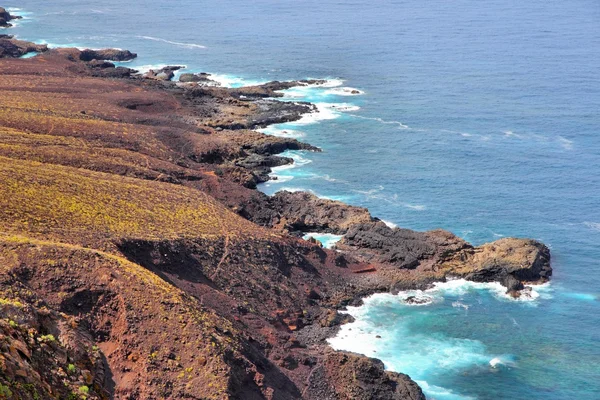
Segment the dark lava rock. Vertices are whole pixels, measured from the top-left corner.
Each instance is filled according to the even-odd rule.
[[[97,60],[95,59],[87,63],[88,67],[92,70],[92,76],[102,77],[109,78],[117,78],[122,79],[131,77],[136,71],[132,69],[124,67],[116,67],[112,62],[101,60]]]
[[[286,227],[290,230],[294,231],[313,232],[322,232],[339,234],[343,234],[353,225],[372,221],[372,217],[367,209],[359,207],[347,205],[342,202],[319,198],[311,193],[303,192],[296,192],[280,191],[271,197],[271,202],[275,211],[286,218]]]
[[[469,246],[466,242],[449,232],[441,231],[419,232],[407,229],[391,228],[381,221],[353,225],[342,239],[341,245],[352,250],[358,251],[361,256],[369,260],[394,265],[400,268],[412,269],[417,267],[422,259],[439,259],[444,257],[447,252],[453,252]]]
[[[23,17],[18,16],[14,16],[10,14],[7,10],[1,7],[0,8],[0,27],[10,27],[13,25],[9,23],[9,21],[22,18]]]
[[[0,39],[0,58],[18,58],[28,53],[33,52],[46,52],[48,49],[47,45],[40,45],[30,42],[14,39]]]
[[[220,83],[216,81],[210,79],[211,74],[205,73],[199,73],[195,74],[191,73],[184,73],[179,77],[179,82],[186,83],[200,83],[206,86],[220,86]]]
[[[80,60],[85,61],[99,60],[118,61],[129,61],[135,59],[138,55],[127,50],[111,49],[104,49],[98,50],[86,49],[81,51],[80,56]]]
[[[421,298],[414,296],[408,296],[404,301],[406,304],[417,305],[427,304],[431,302],[431,300],[427,298]]]
[[[166,66],[158,70],[149,70],[147,73],[143,74],[143,78],[163,81],[171,81],[174,76],[174,72],[186,67],[182,66]]]
[[[248,122],[249,128],[256,128],[265,127],[272,124],[296,121],[302,118],[303,115],[313,112],[318,112],[316,106],[310,103],[298,102],[284,102],[273,100],[265,100],[267,99],[258,101],[255,103],[258,107],[257,114]]]
[[[364,400],[425,400],[425,396],[419,386],[406,375],[384,370],[384,363],[379,360],[352,353],[342,352],[329,352],[325,357],[322,365],[315,368],[311,374],[305,394],[306,398],[324,400],[339,400],[343,399]]]
[[[276,156],[266,155],[252,154],[245,158],[240,159],[235,162],[236,165],[251,170],[264,167],[274,167],[286,165],[294,163],[292,158]]]

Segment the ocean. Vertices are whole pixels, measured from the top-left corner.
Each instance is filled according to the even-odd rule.
[[[273,171],[279,179],[260,186],[268,194],[281,190],[309,190],[322,196],[369,208],[374,215],[394,225],[419,230],[444,228],[477,245],[509,236],[538,238],[552,250],[554,274],[551,284],[535,288],[536,297],[528,302],[506,299],[498,285],[451,281],[424,292],[374,295],[363,306],[347,310],[357,319],[330,341],[333,347],[380,358],[388,369],[407,373],[420,384],[430,399],[600,399],[600,2],[592,0],[494,0],[482,1],[351,0],[165,1],[13,0],[2,4],[25,16],[10,32],[22,38],[56,46],[127,48],[140,54],[138,59],[125,65],[142,69],[161,64],[186,65],[188,71],[209,72],[225,85],[236,86],[272,80],[315,78],[330,79],[327,87],[304,87],[286,91],[286,101],[305,100],[317,103],[321,112],[292,123],[268,127],[263,132],[296,137],[323,148],[323,153],[289,152],[297,163]],[[400,299],[410,294],[429,298],[429,305],[405,306]],[[339,238],[315,235],[330,246]]]

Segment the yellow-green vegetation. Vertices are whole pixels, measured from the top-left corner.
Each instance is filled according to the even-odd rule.
[[[21,308],[24,306],[20,301],[16,300],[12,300],[4,298],[0,298],[0,307],[3,306],[7,305],[19,308]]]
[[[232,213],[207,195],[192,189],[165,183],[134,179],[60,166],[0,157],[0,231],[53,238],[72,243],[93,242],[123,238],[152,239],[164,239],[233,236],[254,236],[261,233],[260,229]]]
[[[0,384],[0,399],[7,399],[11,397],[12,396],[12,392],[7,385]]]
[[[51,343],[56,341],[55,337],[51,334],[46,334],[48,335],[41,335],[38,339],[38,341],[45,343]]]

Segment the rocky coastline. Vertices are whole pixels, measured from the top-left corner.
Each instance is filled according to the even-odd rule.
[[[173,82],[178,65],[144,73],[113,64],[138,56],[126,50],[50,49],[5,35],[0,38],[0,184],[0,221],[0,389],[18,399],[55,398],[84,393],[88,399],[212,398],[217,399],[425,399],[421,389],[406,375],[385,371],[381,361],[354,354],[334,351],[324,342],[349,318],[338,311],[372,293],[429,287],[433,282],[459,278],[482,282],[500,282],[512,297],[527,296],[524,285],[547,282],[551,275],[550,252],[544,244],[530,239],[507,238],[477,247],[444,230],[421,232],[389,227],[365,209],[299,192],[281,192],[269,197],[255,188],[270,178],[271,168],[294,162],[279,154],[287,150],[322,151],[315,146],[292,139],[269,136],[253,130],[273,124],[298,120],[307,113],[319,112],[313,104],[278,101],[279,91],[302,85],[320,85],[324,80],[277,82],[235,89],[222,87],[207,74],[183,74]],[[300,238],[306,231],[344,235],[333,251]],[[30,52],[40,53],[32,59],[18,58]],[[5,18],[0,7],[0,24],[15,17]]]

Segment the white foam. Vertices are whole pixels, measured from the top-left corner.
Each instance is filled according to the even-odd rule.
[[[139,74],[143,74],[149,72],[150,70],[157,71],[165,67],[170,66],[169,64],[144,64],[146,65],[141,65],[137,66],[133,65],[129,66],[131,68],[137,70]],[[180,68],[185,70],[186,66],[181,66],[183,68]],[[117,63],[115,64],[117,65],[121,63],[121,62]],[[174,71],[175,74],[179,71]]]
[[[377,357],[384,361],[386,369],[409,374],[422,387],[428,398],[445,399],[465,399],[464,396],[457,395],[449,390],[428,383],[424,378],[443,370],[458,370],[487,365],[491,357],[485,353],[485,347],[480,341],[445,337],[425,332],[413,332],[410,328],[410,314],[398,320],[395,305],[399,305],[397,297],[389,294],[378,294],[365,299],[365,304],[360,307],[349,307],[347,312],[355,318],[354,322],[342,326],[336,337],[329,339],[328,343],[335,349],[356,352],[372,357]],[[378,313],[371,314],[373,307],[377,307]],[[381,339],[375,337],[380,335]]]
[[[322,243],[324,247],[329,249],[333,247],[336,243],[340,241],[343,236],[339,235],[332,234],[311,232],[304,235],[303,239],[308,240],[310,237]]]
[[[358,111],[361,107],[348,103],[331,103],[317,102],[319,103],[314,103],[317,108],[316,112],[304,114],[300,120],[293,122],[297,125],[305,125],[317,123],[321,121],[335,119],[341,117],[346,112]]]
[[[503,132],[506,138],[507,137],[522,138],[522,135],[516,133],[510,130],[508,130]]]
[[[358,89],[350,87],[336,87],[338,88],[333,88],[325,91],[325,94],[329,95],[344,96],[355,96],[362,95],[365,93],[364,92]]]
[[[424,205],[420,205],[404,204],[404,207],[415,210],[420,211],[426,210],[426,206]]]
[[[323,179],[329,182],[335,182],[339,181],[338,179],[330,177],[328,174],[326,174],[318,177],[321,179]]]
[[[142,39],[160,42],[162,42],[175,45],[181,47],[191,49],[204,49],[207,47],[202,45],[193,43],[187,43],[167,40],[165,39],[149,36],[136,36],[137,38]]]
[[[574,142],[561,136],[558,136],[558,140],[561,146],[562,147],[567,150],[572,150]]]
[[[425,293],[436,293],[443,296],[444,294],[456,296],[462,296],[471,291],[478,290],[489,290],[497,299],[513,301],[532,302],[541,297],[545,299],[552,297],[550,292],[552,289],[549,282],[541,285],[525,285],[525,290],[521,290],[521,296],[515,298],[506,293],[508,289],[498,282],[475,282],[462,279],[450,279],[447,281],[434,283],[432,288],[426,290]]]
[[[335,78],[333,79],[326,79],[325,82],[321,83],[307,84],[302,85],[303,87],[314,88],[333,88],[337,87],[342,86],[345,81],[345,80]],[[310,81],[313,78],[309,78]]]
[[[502,362],[498,357],[491,359],[489,363],[492,368],[496,368],[499,364],[502,364]]]
[[[410,127],[402,123],[403,122],[392,120],[394,121],[388,121],[378,117],[368,117],[352,114],[348,114],[351,116],[356,118],[375,121],[388,125],[397,125],[399,130],[400,129],[410,129]]]
[[[584,221],[586,222],[583,222],[584,225],[592,230],[600,232],[600,223],[596,222]]]
[[[72,43],[60,44],[52,43],[42,39],[43,40],[37,40],[33,42],[37,44],[45,45],[49,48],[53,49],[54,48],[76,48],[80,50],[90,49],[88,48],[90,47],[82,46],[81,44],[77,43]]]
[[[427,399],[435,400],[439,399],[440,400],[475,400],[475,398],[473,397],[455,394],[454,392],[449,389],[444,388],[439,386],[429,384],[423,380],[416,380],[415,382],[420,386],[427,395]]]
[[[398,225],[392,222],[388,221],[382,219],[381,221],[385,223],[388,227],[393,228],[391,229],[397,228]]]
[[[221,86],[231,88],[247,86],[255,86],[267,83],[269,81],[263,80],[251,80],[236,76],[224,74],[213,74],[212,72],[208,79],[218,82]]]
[[[275,179],[276,183],[283,183],[288,182],[294,178],[294,176],[286,174],[283,174],[283,172],[306,165],[312,162],[312,160],[303,157],[300,153],[300,151],[286,151],[280,154],[280,155],[284,157],[289,157],[294,160],[292,164],[288,164],[271,168],[272,171],[269,175]]]
[[[466,310],[468,310],[470,306],[459,301],[455,301],[453,302],[452,303],[452,307],[457,308],[462,308]]]
[[[427,294],[420,290],[413,290],[409,291],[402,291],[398,293],[397,297],[400,298],[403,303],[408,306],[426,306],[431,304],[435,302],[436,298],[428,294]]]
[[[265,134],[280,137],[289,138],[293,138],[297,139],[305,136],[304,132],[297,130],[278,127],[274,125],[272,125],[265,128],[257,129],[257,131]]]

